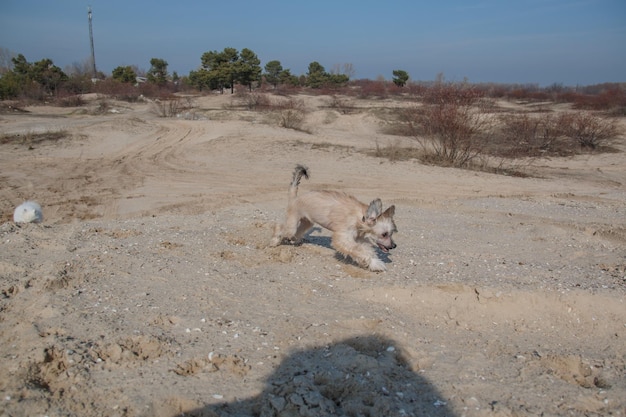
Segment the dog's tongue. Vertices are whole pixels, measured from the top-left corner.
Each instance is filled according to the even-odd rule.
[[[379,248],[385,253],[388,253],[389,251],[384,245],[380,244],[378,244]]]

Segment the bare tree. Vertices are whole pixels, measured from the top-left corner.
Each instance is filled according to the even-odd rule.
[[[354,68],[352,63],[344,63],[343,66],[343,74],[347,76],[351,79],[354,79],[356,72]]]
[[[65,73],[70,76],[83,76],[87,75],[92,76],[92,67],[91,58],[87,58],[80,62],[76,61],[69,65],[64,68]]]
[[[353,67],[353,64],[349,63],[345,63],[341,64],[337,63],[335,64],[334,64],[330,72],[330,74],[339,75],[344,75],[351,79],[355,76],[355,71]]]

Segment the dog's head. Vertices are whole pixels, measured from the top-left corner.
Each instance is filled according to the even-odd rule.
[[[368,207],[365,215],[362,220],[364,226],[364,233],[368,239],[386,253],[390,250],[396,248],[396,244],[392,240],[393,233],[398,231],[393,219],[395,211],[395,206],[393,205],[383,212],[382,209],[382,202],[379,198],[371,202]]]

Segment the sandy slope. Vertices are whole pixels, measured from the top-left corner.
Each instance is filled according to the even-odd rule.
[[[0,146],[0,353],[1,415],[95,416],[256,415],[359,415],[523,416],[530,415],[626,415],[626,169],[623,152],[538,161],[533,178],[515,178],[376,159],[360,152],[397,139],[381,134],[376,117],[368,109],[345,115],[324,107],[325,98],[307,98],[307,134],[266,124],[268,115],[228,110],[230,95],[196,99],[196,120],[156,118],[147,104],[114,103],[115,114],[91,115],[83,109],[31,108],[28,114],[0,114],[0,134],[66,129],[72,137],[53,144]],[[267,248],[273,222],[282,218],[291,171],[296,161],[310,166],[312,177],[302,189],[331,188],[349,191],[365,201],[381,196],[385,205],[396,204],[397,247],[387,259],[389,271],[378,274],[359,269],[334,254],[327,231],[315,230],[303,246]],[[11,222],[13,208],[25,199],[35,199],[43,206],[45,221],[40,225],[16,225]],[[359,103],[359,107],[394,106],[393,101]]]

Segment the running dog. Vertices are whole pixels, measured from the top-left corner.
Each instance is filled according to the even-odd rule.
[[[285,223],[276,225],[270,246],[277,246],[283,243],[300,244],[307,231],[317,224],[332,232],[332,246],[344,256],[348,256],[359,265],[372,271],[385,271],[386,267],[383,261],[377,257],[374,247],[378,247],[384,254],[397,247],[391,238],[397,229],[393,219],[396,207],[392,205],[383,212],[381,199],[375,199],[368,205],[362,203],[352,196],[345,193],[334,191],[313,191],[297,196],[301,177],[309,178],[307,167],[297,164],[289,190],[288,204]]]

